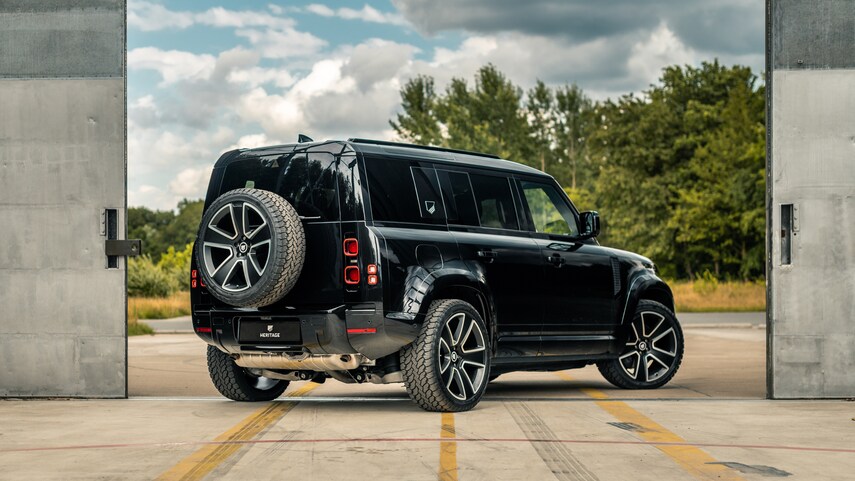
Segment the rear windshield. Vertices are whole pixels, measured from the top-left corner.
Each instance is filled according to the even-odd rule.
[[[333,155],[328,153],[299,153],[292,154],[251,157],[233,162],[226,167],[220,193],[242,188],[254,188],[276,192],[290,202],[301,216],[314,220],[327,221],[336,221],[340,219],[338,195],[336,185],[336,174],[337,164]]]

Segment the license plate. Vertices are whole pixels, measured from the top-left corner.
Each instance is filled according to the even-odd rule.
[[[300,330],[300,323],[296,320],[247,320],[245,319],[240,321],[239,330],[239,342],[267,343],[300,343],[301,339]]]

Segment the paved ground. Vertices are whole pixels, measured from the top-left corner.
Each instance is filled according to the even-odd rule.
[[[203,344],[192,335],[161,335],[130,338],[130,400],[94,401],[0,401],[0,479],[206,479],[539,480],[678,480],[682,479],[761,480],[778,477],[801,480],[853,479],[855,461],[855,402],[764,401],[764,330],[748,328],[694,328],[686,326],[687,355],[683,367],[670,385],[657,391],[623,391],[610,388],[594,369],[547,373],[506,374],[493,383],[477,410],[453,415],[422,412],[408,401],[402,386],[295,383],[278,402],[258,404],[234,403],[218,397],[207,379]]]

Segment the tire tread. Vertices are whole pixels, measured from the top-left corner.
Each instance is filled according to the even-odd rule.
[[[461,300],[453,299],[446,299],[432,302],[427,313],[420,333],[416,340],[401,351],[401,366],[406,388],[411,399],[426,411],[439,412],[456,412],[467,411],[476,405],[484,391],[485,385],[481,389],[481,393],[466,403],[456,403],[446,395],[445,391],[434,374],[434,356],[436,340],[448,311],[457,306],[462,306],[469,309],[471,313],[480,316],[471,305]],[[489,377],[489,358],[485,375]],[[485,331],[485,342],[488,337]]]

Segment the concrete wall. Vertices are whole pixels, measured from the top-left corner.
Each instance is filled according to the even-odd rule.
[[[767,172],[768,311],[768,395],[775,398],[855,397],[855,49],[855,3],[850,0],[771,0],[767,5],[767,75],[769,120]],[[793,228],[788,232],[782,221],[782,204],[793,204]],[[791,238],[791,262],[782,261],[783,240]]]
[[[0,212],[0,396],[56,396],[123,397],[127,395],[125,266],[122,258],[117,269],[107,269],[101,223],[103,208],[118,208],[120,215],[120,238],[124,238],[126,197],[125,80],[125,0],[2,0],[0,8]]]

